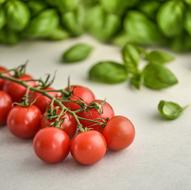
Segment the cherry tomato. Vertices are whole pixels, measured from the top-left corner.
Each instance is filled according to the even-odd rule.
[[[3,89],[4,84],[5,80],[4,79],[0,79],[0,90]],[[9,71],[4,67],[0,66],[0,73],[3,73]]]
[[[106,152],[107,148],[106,142],[102,134],[97,131],[93,130],[85,132],[83,132],[77,135],[73,140],[71,144],[71,153],[74,159],[78,162],[84,165],[90,165],[95,163],[103,158]]]
[[[77,85],[71,85],[70,88],[71,96],[70,94],[69,100],[74,100],[72,101],[80,100],[84,101],[87,104],[91,103],[94,99],[95,101],[95,96],[93,92],[88,88],[83,86]],[[65,105],[65,106],[72,110],[76,110],[80,108],[80,106],[76,103],[72,102],[68,102],[63,104]],[[68,88],[64,89],[67,90],[68,90]]]
[[[93,120],[98,119],[103,119],[97,121],[102,121],[107,120],[114,116],[114,112],[113,109],[109,103],[105,102],[104,101],[104,104],[102,100],[96,100],[91,103],[96,103],[100,105],[101,105],[101,107],[102,113],[98,113],[100,112],[95,108],[92,108],[81,112],[78,114],[79,116],[84,118]],[[80,120],[81,124],[85,127],[95,129],[93,130],[97,130],[101,132],[103,131],[103,127],[101,125],[93,123],[93,122],[88,121],[84,120]]]
[[[5,81],[5,83],[3,89],[6,92],[11,96],[14,102],[16,101],[17,102],[21,101],[22,97],[24,96],[26,92],[26,88],[23,86],[19,84],[9,81]],[[33,78],[30,75],[26,74],[23,75],[19,78],[18,79],[25,81],[30,80]],[[35,82],[33,81],[28,81],[27,83],[32,86],[35,86]]]
[[[75,119],[71,114],[67,113],[66,113],[60,118],[64,121],[63,122],[61,125],[61,129],[63,129],[71,138],[75,135],[77,127],[77,123]],[[53,122],[56,120],[54,119],[50,120],[47,118],[47,114],[44,114],[44,115],[41,121],[41,128],[50,127],[51,122]]]
[[[109,149],[114,150],[119,150],[123,149],[127,147],[133,142],[135,135],[135,129],[133,125],[130,120],[123,116],[113,116],[108,122],[103,131],[103,134],[106,139],[107,143]]]
[[[16,106],[12,108],[8,116],[7,121],[7,125],[11,132],[16,136],[20,138],[25,138],[23,139],[31,138],[34,136],[39,129],[40,128],[41,114],[40,110],[34,105],[31,105],[27,107],[20,106]]]
[[[63,130],[53,127],[49,127],[47,128],[41,129],[35,136],[34,140],[33,141],[33,147],[36,154],[39,158],[48,163],[56,163],[61,161],[65,159],[69,152],[70,142],[69,136]]]
[[[43,114],[46,110],[48,106],[51,102],[50,98],[47,97],[37,92],[31,92],[31,100],[32,98],[31,102],[32,101],[34,100],[35,102],[34,104],[40,109]],[[56,92],[48,92],[49,95],[57,97],[56,96],[60,93]],[[43,90],[54,90],[54,89],[50,87],[45,89]]]
[[[10,96],[6,93],[4,91],[0,91],[0,126],[5,125],[6,123],[7,118],[8,114],[12,107],[12,100]]]

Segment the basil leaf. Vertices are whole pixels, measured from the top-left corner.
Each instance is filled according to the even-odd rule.
[[[156,50],[152,51],[146,54],[145,59],[151,63],[155,63],[164,64],[169,62],[175,59],[176,58],[172,55],[164,51],[163,51]]]
[[[24,34],[25,35],[30,38],[45,38],[49,37],[58,26],[59,22],[59,18],[57,12],[53,9],[47,9],[47,10],[42,12],[32,19]]]
[[[184,23],[186,31],[191,35],[191,9],[190,9],[186,12],[185,23]]]
[[[139,44],[150,45],[155,44],[159,44],[163,43],[164,39],[164,38],[161,34],[156,24],[150,19],[146,17],[143,13],[136,11],[129,11],[125,18],[124,23],[124,27],[126,32],[131,40],[131,42],[134,42]]]
[[[184,13],[185,9],[184,5],[182,1],[168,1],[164,3],[163,3],[158,12],[157,18],[158,24],[160,28],[165,35],[169,37],[173,37],[179,35],[183,30]]]
[[[6,17],[8,21],[7,23],[8,27],[14,31],[21,31],[26,27],[29,22],[30,16],[30,12],[27,6],[24,2],[17,0],[13,1],[8,1],[5,5],[5,7]]]
[[[122,52],[122,56],[124,63],[127,68],[127,71],[130,73],[137,73],[138,69],[138,65],[140,61],[142,52],[140,48],[138,46],[131,44],[128,43],[123,47]]]
[[[5,14],[4,9],[0,7],[0,29],[3,28],[6,22]]]
[[[111,61],[101,61],[94,65],[93,65],[89,71],[89,78],[90,80],[102,83],[114,84],[123,82],[127,80],[127,71],[124,65]]]
[[[142,3],[141,3],[138,8],[138,9],[144,13],[146,15],[151,18],[155,18],[157,12],[161,4],[159,3],[161,2],[155,1],[146,1]]]
[[[71,47],[65,51],[62,57],[62,61],[65,63],[72,63],[84,60],[85,59],[89,56],[93,48],[89,45],[84,43],[81,43],[77,44]]]
[[[119,30],[121,21],[120,22],[120,17],[116,15],[107,13],[101,6],[96,6],[87,10],[86,21],[86,26],[87,30],[90,34],[96,38],[101,41],[109,41],[114,35]]]
[[[133,87],[137,89],[140,89],[143,81],[143,77],[142,73],[137,73],[133,75],[130,79],[130,85]]]
[[[177,118],[181,115],[185,108],[174,102],[161,100],[158,105],[158,110],[161,116],[165,119],[169,120],[173,120]]]
[[[147,64],[143,71],[143,75],[144,85],[149,88],[158,90],[166,88],[174,85],[178,83],[178,81],[175,75],[167,68],[163,65],[155,63],[150,63],[148,64]]]

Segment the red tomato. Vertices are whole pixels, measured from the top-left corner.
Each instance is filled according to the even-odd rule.
[[[107,143],[109,149],[114,150],[119,150],[123,149],[127,147],[133,142],[135,135],[135,129],[133,125],[130,120],[123,116],[113,116],[108,122],[103,131],[103,134],[106,139]]]
[[[34,103],[41,111],[43,113],[45,112],[48,106],[51,102],[50,98],[47,97],[37,92],[31,92],[32,99],[31,101],[35,100],[35,103]],[[49,95],[57,97],[56,96],[60,93],[56,92],[48,92]],[[50,87],[45,89],[43,90],[54,90],[54,89]]]
[[[83,86],[77,85],[72,85],[70,86],[71,96],[70,95],[69,100],[74,100],[74,101],[78,100],[82,100],[83,101],[87,104],[90,104],[94,99],[95,101],[95,96],[93,92],[88,88]],[[76,103],[72,102],[68,102],[63,104],[65,105],[65,106],[72,110],[76,110],[80,108],[80,106]],[[68,88],[64,89],[67,90],[68,90]]]
[[[85,132],[83,132],[77,135],[73,140],[71,146],[71,153],[74,159],[80,163],[86,165],[88,165],[93,164],[102,159],[106,152],[107,148],[106,142],[102,134],[97,131],[93,130]]]
[[[33,141],[33,147],[36,154],[39,158],[48,163],[56,163],[61,161],[65,159],[69,152],[70,142],[69,136],[62,130],[59,129],[54,127],[48,127],[50,128],[45,128],[40,130],[35,136],[34,140]]]
[[[24,96],[26,92],[26,88],[19,84],[9,81],[5,81],[5,83],[3,89],[6,92],[11,96],[14,102],[16,101],[17,102],[21,101],[22,97]],[[25,81],[30,80],[33,78],[30,75],[26,74],[23,75],[19,78],[18,79]],[[35,86],[35,82],[34,81],[30,81],[26,83],[30,84],[28,85]]]
[[[32,105],[27,107],[17,106],[13,107],[10,112],[7,119],[7,125],[11,132],[16,136],[20,138],[25,138],[23,139],[31,138],[34,136],[39,129],[40,128],[41,114],[40,110],[34,105]]]
[[[77,123],[75,119],[71,114],[67,113],[66,113],[60,118],[64,121],[63,122],[61,125],[61,129],[62,129],[71,137],[73,137],[75,135],[77,127]],[[51,127],[50,124],[55,121],[55,119],[49,120],[48,118],[47,120],[47,115],[45,114],[42,119],[41,122],[41,128]]]
[[[97,119],[101,119],[105,120],[109,119],[114,116],[114,113],[113,109],[109,103],[105,102],[101,107],[102,109],[102,113],[100,114],[98,110],[94,108],[89,109],[81,112],[78,114],[79,116],[84,118],[93,120]],[[84,120],[80,120],[80,121],[83,126],[84,127],[93,128],[91,129],[97,130],[101,132],[103,131],[103,127],[101,125],[93,123],[93,122],[88,121]],[[91,103],[97,103],[101,105],[103,102],[103,100],[96,100]]]
[[[0,126],[5,125],[6,123],[7,118],[8,114],[12,107],[12,100],[10,96],[6,93],[4,91],[0,91]]]
[[[0,79],[0,90],[3,89],[4,84],[5,80],[4,79]],[[0,66],[0,73],[3,73],[9,71],[4,67]]]

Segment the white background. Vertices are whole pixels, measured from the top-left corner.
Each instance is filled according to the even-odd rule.
[[[36,77],[43,76],[44,73],[53,73],[57,70],[57,77],[55,83],[55,88],[61,88],[67,86],[67,77],[70,76],[73,84],[79,84],[88,86],[93,90],[98,98],[106,99],[111,103],[117,114],[125,115],[131,119],[135,125],[136,129],[136,138],[133,145],[128,149],[120,152],[108,153],[104,159],[95,165],[88,167],[81,166],[76,163],[69,157],[62,163],[55,165],[47,165],[37,159],[33,152],[31,141],[26,141],[18,139],[10,134],[6,127],[0,129],[0,189],[3,190],[66,190],[103,190],[107,189],[114,190],[187,190],[191,190],[191,110],[189,107],[180,118],[174,121],[164,121],[159,118],[156,110],[158,102],[162,99],[176,101],[184,105],[191,104],[191,55],[176,55],[177,59],[169,65],[169,66],[179,79],[179,84],[166,90],[160,91],[154,91],[144,88],[139,91],[130,89],[127,83],[116,85],[106,85],[89,82],[87,79],[87,72],[91,65],[97,61],[105,59],[110,59],[120,61],[120,53],[118,48],[100,44],[89,37],[85,36],[78,39],[69,40],[60,42],[25,42],[12,47],[6,47],[0,46],[0,64],[9,68],[14,67],[25,62],[29,58],[28,72]],[[95,49],[90,58],[81,63],[72,65],[64,65],[59,63],[62,52],[77,41],[87,42],[93,45]]]

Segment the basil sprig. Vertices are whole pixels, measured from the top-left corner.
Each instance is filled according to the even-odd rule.
[[[161,100],[158,105],[158,110],[162,118],[166,119],[167,120],[172,120],[176,119],[182,114],[186,107],[183,107],[177,103],[170,101]]]

